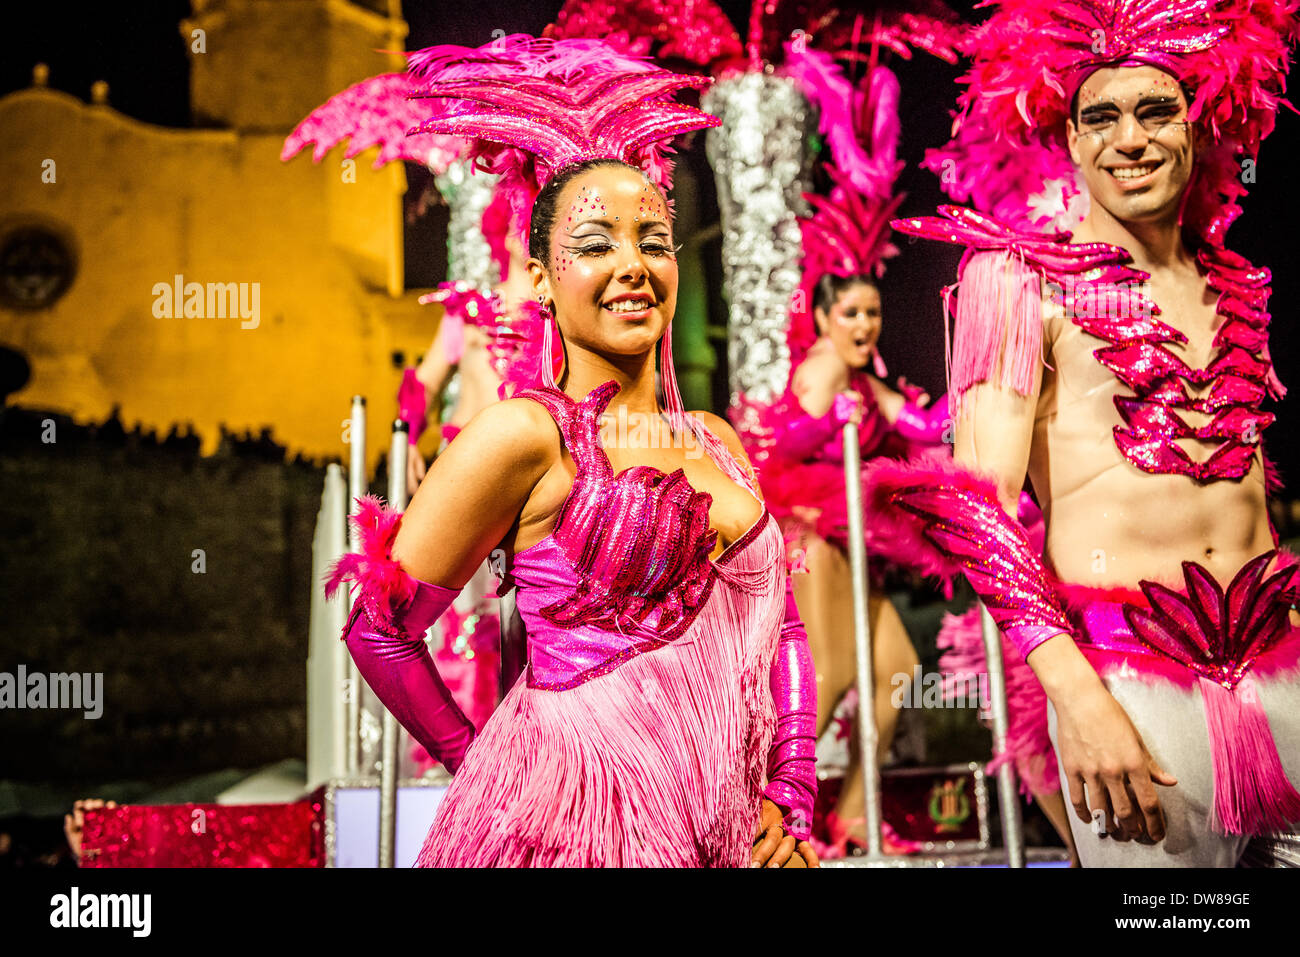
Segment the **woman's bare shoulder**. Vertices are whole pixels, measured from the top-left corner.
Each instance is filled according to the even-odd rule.
[[[510,398],[487,406],[474,416],[448,447],[448,453],[459,446],[462,453],[496,463],[508,462],[522,468],[548,466],[560,455],[562,444],[558,427],[548,411],[539,403],[526,398]]]
[[[847,376],[843,360],[834,352],[833,348],[826,348],[819,342],[809,352],[807,356],[795,370],[792,382],[796,394],[813,390],[835,393],[847,387]]]
[[[739,436],[732,425],[724,418],[708,411],[694,411],[688,413],[699,421],[704,427],[725,444],[733,456],[750,477],[751,482],[757,485],[756,473]]]

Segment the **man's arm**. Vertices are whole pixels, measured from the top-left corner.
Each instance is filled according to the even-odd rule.
[[[1090,821],[1094,811],[1105,813],[1108,829],[1126,838],[1161,840],[1165,827],[1152,781],[1168,785],[1177,783],[1150,756],[1131,722],[1067,632],[1037,643],[1025,658],[1044,688],[1058,715],[1058,747],[1070,800],[1081,820]],[[1034,361],[1029,391],[1024,395],[1009,385],[1001,370],[1012,348],[1023,348],[1026,340],[1042,345],[1042,330],[1017,329],[1010,323],[992,376],[969,387],[960,397],[953,458],[959,463],[995,479],[1000,506],[1014,520],[1027,471],[1042,380],[1042,361]],[[955,336],[976,332],[959,322]]]

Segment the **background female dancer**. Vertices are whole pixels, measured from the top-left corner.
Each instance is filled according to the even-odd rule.
[[[829,198],[809,196],[818,213],[802,221],[805,282],[797,295],[788,335],[793,369],[787,391],[762,416],[768,432],[754,459],[761,467],[771,509],[781,523],[793,567],[807,574],[795,574],[794,587],[818,671],[818,735],[824,733],[843,695],[855,686],[856,664],[841,431],[846,422],[857,423],[863,464],[878,456],[903,456],[942,442],[947,410],[945,401],[923,410],[921,392],[900,382],[901,393],[880,380],[887,372],[876,347],[882,327],[882,302],[873,276],[896,250],[888,243],[888,220],[901,198],[873,204],[833,168],[829,169],[835,186]],[[911,676],[918,656],[890,599],[879,586],[869,591],[869,618],[873,639],[874,707],[879,736],[875,761],[884,760],[892,742],[899,714],[893,702],[894,675]],[[849,842],[865,844],[864,792],[856,752],[835,810],[826,817],[831,840],[827,855],[843,855]],[[883,843],[888,853],[908,853],[917,847],[898,838],[886,824]],[[811,299],[812,309],[799,308]]]
[[[815,690],[806,639],[790,591],[779,530],[763,504],[737,437],[720,417],[683,411],[671,361],[671,328],[678,284],[669,212],[664,196],[640,167],[666,174],[656,142],[714,122],[710,116],[662,97],[700,83],[615,54],[597,41],[546,42],[508,36],[478,50],[435,48],[412,57],[429,76],[426,94],[457,98],[448,115],[425,124],[426,130],[482,137],[485,155],[529,148],[544,187],[532,212],[529,270],[548,313],[541,386],[484,409],[435,462],[404,517],[367,508],[365,553],[346,558],[335,577],[359,582],[358,606],[345,637],[362,673],[401,722],[456,774],[418,859],[421,865],[718,865],[818,863],[807,838],[816,783],[813,765]],[[504,548],[529,634],[529,666],[478,737],[446,692],[418,636],[494,548]],[[653,434],[603,446],[607,408]],[[509,79],[449,79],[445,69],[488,60]],[[654,388],[654,343],[659,342],[666,402],[661,410]],[[563,391],[553,383],[552,339],[563,346]]]

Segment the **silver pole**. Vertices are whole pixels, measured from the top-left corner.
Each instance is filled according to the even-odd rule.
[[[883,857],[880,776],[876,758],[879,737],[874,712],[874,693],[872,643],[869,620],[868,576],[861,494],[861,481],[858,426],[851,422],[845,425],[843,433],[847,507],[849,523],[848,538],[853,591],[855,645],[857,661],[858,719],[862,770],[864,786],[869,859]]]
[[[350,519],[357,513],[357,500],[367,492],[365,441],[366,437],[366,408],[364,396],[356,395],[352,399],[349,433],[350,450],[348,515]],[[346,766],[348,776],[355,777],[359,772],[362,681],[355,663],[349,655],[347,671]],[[354,553],[360,552],[361,546],[358,531],[350,520],[348,524],[349,550]],[[347,613],[351,613],[351,603],[349,594]]]
[[[981,603],[981,628],[986,658],[995,754],[1001,754],[1006,749],[1008,718],[1005,679],[1000,632],[987,608]],[[1021,868],[1025,867],[1025,857],[1020,804],[1015,769],[1009,761],[999,767],[997,777],[1000,815],[1009,868]]]
[[[385,709],[382,721],[380,791],[379,844],[379,867],[392,869],[395,865],[396,839],[398,747],[400,736],[398,724],[391,711]],[[399,419],[393,424],[389,474],[388,498],[390,507],[403,512],[406,505],[406,474],[409,443],[407,423]]]

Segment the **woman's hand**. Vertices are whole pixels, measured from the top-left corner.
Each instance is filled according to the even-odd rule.
[[[844,390],[836,395],[835,406],[837,418],[846,417],[847,421],[860,426],[862,421],[865,404],[862,394],[855,390]]]
[[[408,498],[414,496],[426,473],[426,466],[423,456],[415,445],[410,445],[407,460],[407,492]]]
[[[819,867],[819,859],[808,841],[796,841],[795,837],[786,833],[783,826],[783,813],[774,802],[764,797],[762,801],[759,827],[754,839],[751,867],[781,867],[792,866]]]

